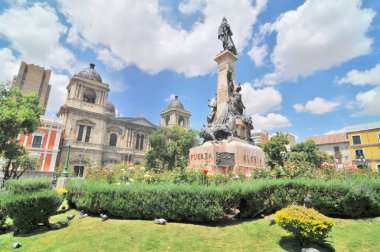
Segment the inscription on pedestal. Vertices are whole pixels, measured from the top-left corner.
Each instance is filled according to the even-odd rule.
[[[235,166],[235,153],[223,152],[217,152],[216,155],[216,165],[219,166],[231,166],[231,167]]]

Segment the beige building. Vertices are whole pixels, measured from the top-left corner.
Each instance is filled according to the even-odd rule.
[[[262,145],[268,142],[269,140],[269,135],[267,131],[263,130],[252,130],[251,133],[251,139],[255,145]]]
[[[13,86],[18,87],[22,92],[24,94],[36,93],[40,99],[40,103],[43,107],[45,111],[49,97],[51,86],[49,82],[51,74],[51,70],[32,64],[28,64],[22,60],[17,76],[15,76],[13,82]]]
[[[90,64],[90,67],[83,70],[73,76],[67,86],[67,96],[65,104],[60,108],[59,115],[63,120],[65,127],[63,134],[63,143],[60,161],[62,165],[65,161],[69,142],[72,142],[69,164],[69,167],[74,167],[74,171],[78,176],[82,176],[86,169],[91,166],[107,166],[114,163],[125,162],[130,162],[134,163],[143,161],[144,154],[149,148],[148,136],[158,127],[142,117],[133,118],[131,117],[115,117],[115,106],[108,100],[109,84],[103,82],[101,76],[96,72],[94,64]]]
[[[161,126],[166,127],[175,126],[173,125],[178,125],[185,128],[190,128],[190,121],[191,113],[188,111],[184,109],[184,107],[180,101],[179,102],[178,96],[175,96],[175,98],[168,107],[168,108],[162,111],[161,114]]]
[[[306,140],[311,140],[315,142],[319,150],[323,151],[332,156],[333,156],[338,167],[338,169],[342,169],[346,167],[351,164],[351,159],[349,141],[346,136],[346,133],[336,133],[338,134],[333,134],[308,137]]]

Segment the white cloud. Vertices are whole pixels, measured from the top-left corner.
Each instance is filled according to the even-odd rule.
[[[66,87],[70,81],[70,77],[66,75],[61,74],[57,74],[52,71],[50,79],[49,84],[52,85],[47,106],[47,112],[52,112],[57,113],[60,107],[64,104],[67,92]]]
[[[270,113],[269,114],[265,116],[258,114],[253,115],[252,117],[254,128],[257,130],[261,129],[264,130],[270,130],[276,128],[280,128],[291,127],[291,124],[288,118],[280,114]]]
[[[252,47],[248,53],[249,56],[254,62],[258,67],[263,65],[264,63],[264,58],[267,56],[268,52],[267,52],[268,50],[267,45],[262,45],[264,46],[252,46]]]
[[[191,14],[202,10],[206,5],[206,0],[188,0],[188,1],[180,3],[178,8],[181,13],[186,14]]]
[[[262,114],[280,109],[282,98],[281,93],[277,90],[271,87],[267,87],[262,89],[254,89],[249,83],[244,83],[242,86],[242,99],[244,104],[246,108],[245,112],[249,117],[253,114]]]
[[[372,89],[364,92],[360,92],[356,95],[355,100],[348,104],[347,108],[355,111],[353,115],[355,116],[374,115],[380,115],[380,108],[379,104],[380,98],[380,63],[370,69],[362,71],[359,71],[355,69],[349,72],[342,78],[336,81],[339,83],[346,83],[351,84],[357,86],[362,86],[369,85],[376,86]]]
[[[273,23],[262,26],[260,35],[256,36],[258,41],[254,41],[253,47],[258,45],[270,32],[276,32],[276,44],[270,57],[275,67],[274,71],[265,75],[257,83],[273,85],[286,80],[296,80],[299,76],[304,77],[313,74],[315,71],[327,69],[340,64],[355,57],[369,53],[373,40],[366,35],[375,14],[372,9],[361,8],[362,0],[354,0],[350,1],[342,0],[307,0],[299,8],[284,13]]]
[[[10,42],[10,48],[20,54],[19,58],[29,63],[32,63],[46,67],[51,67],[63,69],[70,69],[71,64],[74,59],[74,55],[67,49],[62,46],[59,40],[66,32],[66,27],[60,23],[59,19],[55,10],[46,4],[36,3],[29,7],[15,5],[4,11],[0,16],[0,35]]]
[[[172,25],[167,22],[160,11],[159,1],[136,1],[132,0],[126,1],[111,0],[107,1],[94,1],[60,0],[59,5],[71,26],[68,40],[82,47],[88,47],[95,51],[99,59],[117,69],[133,64],[145,71],[153,74],[163,70],[171,70],[190,76],[205,75],[215,70],[215,64],[211,59],[222,49],[221,42],[217,40],[217,30],[223,16],[226,16],[234,34],[233,39],[238,50],[242,50],[251,36],[252,25],[256,22],[257,15],[265,8],[267,0],[258,0],[254,7],[249,0],[238,1],[230,0],[221,1],[215,0],[207,0],[201,1],[193,0],[180,4],[179,8],[182,13],[190,13],[199,12],[205,19],[194,23],[189,31],[182,29],[180,25]],[[100,17],[105,22],[99,22],[95,17]],[[83,16],[83,10],[87,12]]]
[[[170,94],[170,96],[166,98],[165,97],[165,102],[170,102],[174,100],[175,98],[175,94]]]
[[[358,110],[360,111],[354,114],[354,115],[358,116],[369,115],[380,115],[380,107],[379,103],[380,99],[380,87],[377,87],[373,89],[366,92],[359,92],[356,96],[356,100],[354,104],[354,109]]]
[[[324,135],[335,134],[339,133],[343,133],[346,132],[346,128],[344,126],[343,128],[335,130],[330,130],[324,133]]]
[[[380,63],[374,67],[368,70],[360,71],[356,70],[356,69],[352,70],[346,74],[346,76],[338,80],[337,79],[337,83],[349,83],[353,85],[359,85],[357,86],[364,85],[369,85],[367,84],[374,85],[380,85]]]
[[[320,115],[325,114],[331,112],[336,109],[340,106],[340,102],[335,102],[329,101],[319,97],[316,97],[314,100],[308,101],[305,105],[301,104],[294,104],[293,106],[297,113],[304,112],[311,112],[309,113]]]
[[[1,48],[0,51],[0,82],[7,81],[7,80],[12,81],[14,75],[17,75],[20,63],[13,54],[11,50],[7,48]]]

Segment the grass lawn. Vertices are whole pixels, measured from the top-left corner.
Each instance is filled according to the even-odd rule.
[[[102,222],[100,218],[88,217],[80,220],[78,211],[73,210],[64,214],[53,216],[50,222],[65,221],[68,214],[76,214],[69,227],[59,230],[49,231],[43,228],[39,231],[31,234],[14,237],[12,232],[0,235],[0,251],[15,251],[11,247],[12,243],[17,241],[22,243],[22,247],[16,251],[139,251],[245,251],[300,251],[300,247],[284,230],[277,225],[270,226],[268,218],[249,221],[231,223],[227,225],[219,225],[211,226],[175,223],[169,223],[165,226],[155,225],[153,221],[131,220],[109,220]],[[380,251],[380,218],[353,220],[336,219],[332,234],[333,238],[328,239],[329,244],[323,247],[312,245],[321,251]]]

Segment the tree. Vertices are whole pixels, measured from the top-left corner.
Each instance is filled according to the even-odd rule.
[[[289,142],[287,136],[280,132],[276,132],[278,133],[270,139],[265,145],[264,143],[263,149],[266,154],[267,164],[272,168],[274,168],[276,164],[282,167],[284,166],[284,161],[285,163],[287,151],[286,146]]]
[[[179,126],[175,126],[171,127],[161,127],[151,134],[149,138],[151,149],[146,153],[145,157],[145,161],[148,167],[162,170],[167,169],[171,170],[177,167],[183,169],[187,166],[188,159],[189,153],[189,149],[199,143],[198,135],[196,131],[190,129],[186,129]]]
[[[289,154],[289,160],[294,161],[308,162],[310,164],[317,168],[321,167],[322,163],[325,162],[334,162],[333,158],[324,152],[319,150],[316,145],[314,141],[309,140],[304,142],[295,145],[291,147],[291,151]]]
[[[25,134],[32,133],[40,123],[40,116],[42,112],[42,108],[39,104],[39,100],[37,94],[23,95],[19,89],[14,87],[10,87],[10,82],[8,81],[0,84],[0,155],[7,160],[6,164],[3,166],[4,180],[11,178],[17,178],[22,175],[17,174],[17,164],[21,165],[21,168],[25,170],[28,166],[26,161],[26,152],[23,146],[19,145],[17,138],[18,134]]]

